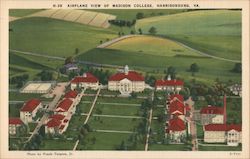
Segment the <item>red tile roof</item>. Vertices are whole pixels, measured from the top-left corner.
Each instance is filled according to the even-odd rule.
[[[224,110],[223,112],[223,108],[214,106],[206,106],[208,107],[203,107],[200,111],[201,114],[223,114]]]
[[[23,123],[21,119],[19,118],[9,118],[9,124],[14,125],[22,125]]]
[[[32,99],[28,101],[27,101],[21,109],[21,111],[29,112],[33,112],[41,102],[39,99]]]
[[[238,132],[242,131],[242,125],[240,124],[235,125],[237,124],[229,124],[231,125],[227,125],[227,131],[233,130],[240,131]]]
[[[70,82],[73,83],[79,83],[83,82],[90,83],[95,83],[99,81],[95,76],[90,73],[86,73],[86,77],[82,76],[77,76]]]
[[[181,131],[185,130],[186,127],[184,121],[177,117],[178,118],[174,118],[169,120],[168,129],[172,131]]]
[[[226,125],[228,124],[208,124],[210,125],[205,125],[205,131],[229,131],[233,129],[237,131],[241,131],[242,130],[241,125],[232,124]]]
[[[181,102],[177,100],[174,101],[169,104],[169,111],[171,114],[177,111],[181,112],[177,114],[179,115],[184,114],[184,104]]]
[[[49,127],[59,127],[61,125],[61,121],[56,119],[52,119],[48,122],[47,122],[46,126]]]
[[[178,94],[172,94],[174,95],[170,95],[170,100],[173,100],[175,98],[179,99],[180,101],[184,101],[184,99],[182,95]]]
[[[67,98],[63,100],[58,104],[57,108],[61,108],[63,112],[64,111],[68,111],[71,106],[73,102],[73,101],[68,98]]]
[[[73,90],[68,92],[67,92],[64,97],[65,98],[76,98],[76,97],[78,94],[78,92],[74,90],[73,92]]]
[[[158,86],[183,86],[184,82],[180,80],[156,80],[155,84],[156,88]]]
[[[129,71],[127,75],[124,73],[118,73],[114,75],[112,75],[109,79],[109,81],[118,81],[122,80],[126,78],[130,80],[131,81],[144,81],[144,77],[140,74],[134,71]]]
[[[64,115],[60,114],[55,114],[49,117],[49,118],[58,120],[62,120],[66,117]]]

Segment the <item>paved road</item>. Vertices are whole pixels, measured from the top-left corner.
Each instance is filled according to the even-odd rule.
[[[96,47],[98,48],[105,48],[109,46],[122,40],[134,37],[142,36],[144,35],[126,35],[124,36],[120,36],[122,37],[115,38],[111,40],[99,45],[99,46]]]
[[[192,146],[192,151],[198,151],[197,139],[197,135],[196,124],[192,117],[189,122],[190,124],[190,129],[191,133],[190,131],[192,138],[192,142],[193,148]],[[187,101],[187,102],[189,105],[191,109],[191,115],[193,115],[195,110],[194,107],[194,103],[191,98],[191,96]]]

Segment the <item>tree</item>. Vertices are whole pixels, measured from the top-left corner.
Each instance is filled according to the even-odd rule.
[[[140,12],[139,11],[136,15],[136,19],[140,19],[144,18],[144,13]]]
[[[40,75],[42,81],[49,81],[53,79],[53,73],[50,71],[44,70],[38,74]]]
[[[134,34],[134,32],[135,31],[131,30],[130,34]]]
[[[75,50],[75,54],[78,54],[79,53],[79,49],[77,47]]]
[[[242,71],[242,64],[240,63],[235,63],[234,68],[233,67],[232,72],[239,73],[243,72]]]
[[[157,32],[156,28],[155,27],[151,27],[148,32],[151,34],[156,34]]]
[[[71,56],[70,56],[66,58],[65,61],[65,65],[71,63],[75,62],[74,61],[74,58]]]
[[[194,63],[190,65],[190,71],[192,72],[192,76],[194,76],[194,73],[199,71],[199,66],[195,63]]]
[[[167,79],[170,74],[171,79],[175,79],[176,75],[176,70],[173,66],[169,66],[167,69],[167,76],[166,74],[165,79]]]
[[[140,35],[143,34],[141,27],[140,29],[139,27],[138,31]]]

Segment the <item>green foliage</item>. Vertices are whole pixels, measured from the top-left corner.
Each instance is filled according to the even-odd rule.
[[[241,73],[242,71],[242,64],[240,63],[235,63],[234,68],[231,70],[236,73]]]
[[[52,71],[44,70],[38,74],[40,77],[42,81],[49,81],[53,80],[53,72]]]
[[[140,19],[144,18],[144,13],[140,12],[139,11],[136,15],[136,19]]]
[[[151,34],[153,34],[153,35],[157,33],[157,31],[155,27],[151,27],[148,32]]]

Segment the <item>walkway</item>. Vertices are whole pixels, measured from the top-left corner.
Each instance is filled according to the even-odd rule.
[[[151,108],[149,114],[150,112],[149,116],[148,125],[147,134],[146,138],[145,151],[148,151],[148,146],[149,142],[148,144],[149,140],[151,127],[152,116],[153,112],[153,108]],[[154,92],[152,92],[151,99],[153,102],[154,98]]]

